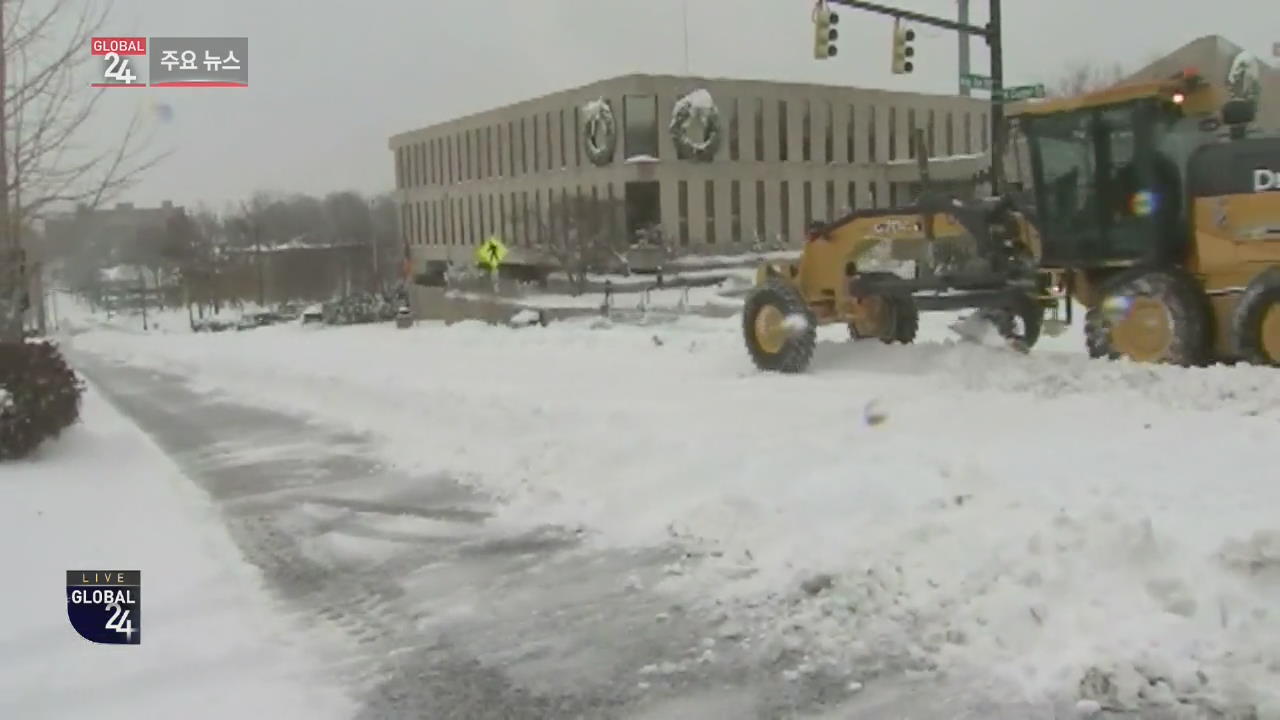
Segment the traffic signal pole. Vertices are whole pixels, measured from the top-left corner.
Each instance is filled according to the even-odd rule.
[[[991,96],[991,136],[992,158],[990,173],[992,194],[998,195],[1003,187],[1004,125],[1003,90],[1003,55],[1001,37],[1001,0],[989,0],[989,23],[982,27],[941,17],[928,15],[882,4],[860,0],[826,0],[827,4],[844,6],[890,16],[899,19],[932,26],[982,38],[986,41],[990,50]]]

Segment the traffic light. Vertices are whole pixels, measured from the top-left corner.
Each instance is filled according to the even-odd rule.
[[[833,44],[838,38],[838,33],[834,26],[838,23],[838,16],[827,7],[825,3],[821,3],[814,11],[813,18],[815,28],[814,47],[814,58],[819,59],[827,59],[837,54],[837,47]]]
[[[900,22],[895,19],[894,27],[893,56],[892,70],[894,74],[907,74],[912,72],[914,67],[911,59],[914,55],[914,49],[910,44],[915,40],[915,34],[913,30],[901,27]]]

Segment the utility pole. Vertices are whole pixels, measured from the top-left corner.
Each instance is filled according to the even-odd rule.
[[[841,5],[889,16],[898,19],[950,30],[960,33],[962,37],[975,36],[985,39],[989,47],[992,83],[991,96],[991,160],[990,175],[992,195],[998,195],[1003,187],[1004,117],[1003,104],[1003,62],[1001,26],[1001,0],[989,0],[990,6],[989,22],[984,26],[978,26],[945,18],[918,13],[887,5],[859,0],[826,0],[828,4]],[[967,42],[962,39],[962,48]]]
[[[961,77],[970,74],[971,67],[970,60],[970,36],[965,33],[958,33],[958,61],[959,73]],[[969,25],[969,0],[957,0],[958,6],[958,22],[963,25]],[[959,94],[968,98],[971,94],[971,88],[958,78]]]
[[[990,69],[992,81],[991,98],[991,147],[992,151],[991,180],[991,195],[999,195],[1003,186],[1003,171],[1005,127],[1003,92],[1003,51],[1001,39],[1001,0],[990,0],[987,42],[990,48]]]

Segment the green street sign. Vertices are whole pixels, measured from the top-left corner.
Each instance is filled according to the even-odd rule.
[[[1008,102],[1044,98],[1046,94],[1044,84],[1034,84],[1036,85],[1015,86],[1002,89],[1001,99]]]
[[[961,87],[971,89],[990,90],[992,86],[992,80],[990,77],[973,74],[961,74],[959,77]]]

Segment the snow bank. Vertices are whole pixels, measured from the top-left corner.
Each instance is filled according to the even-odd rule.
[[[1280,559],[1274,539],[1280,531],[1280,483],[1271,481],[1280,384],[1274,371],[1246,367],[1189,369],[1089,361],[1078,330],[1044,341],[1029,355],[950,340],[951,314],[929,313],[916,346],[844,342],[844,327],[823,327],[812,373],[799,376],[763,375],[749,365],[738,320],[687,319],[660,329],[561,322],[532,333],[474,324],[422,324],[411,332],[369,326],[309,334],[278,327],[238,335],[153,337],[101,332],[76,337],[76,346],[144,366],[184,369],[200,382],[256,402],[324,416],[382,438],[387,456],[402,464],[450,472],[504,495],[510,522],[594,525],[598,542],[643,545],[678,539],[700,558],[673,574],[669,589],[719,604],[755,649],[833,672],[864,673],[903,668],[980,669],[1033,695],[1086,693],[1104,704],[1126,706],[1180,698],[1221,707],[1276,702],[1280,679]]]
[[[86,395],[82,422],[42,449],[37,460],[0,464],[0,537],[7,548],[5,568],[11,580],[4,593],[4,627],[0,631],[0,716],[25,719],[73,717],[87,712],[97,718],[352,717],[353,705],[328,686],[287,627],[271,612],[255,574],[245,566],[214,509],[144,436],[91,389]],[[65,571],[73,569],[141,569],[142,643],[135,646],[94,645],[78,636],[68,621],[64,591]]]

